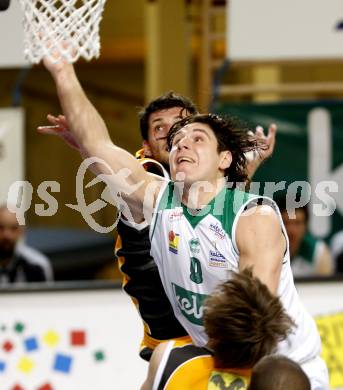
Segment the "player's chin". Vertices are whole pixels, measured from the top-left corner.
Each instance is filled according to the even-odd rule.
[[[185,183],[185,184],[192,183],[192,176],[190,172],[189,173],[187,169],[177,169],[174,176],[176,180],[177,181],[181,181]]]

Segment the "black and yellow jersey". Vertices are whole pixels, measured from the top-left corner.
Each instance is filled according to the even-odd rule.
[[[185,330],[174,315],[172,307],[164,291],[156,264],[150,254],[149,225],[143,226],[141,228],[133,227],[121,220],[117,225],[118,237],[116,244],[116,252],[119,268],[123,275],[123,288],[126,293],[129,294],[137,308],[144,324],[144,337],[142,341],[140,354],[143,359],[149,360],[153,349],[161,342],[171,339],[179,338],[188,342],[190,339]],[[138,153],[138,158],[142,165],[150,172],[163,176],[168,177],[168,173],[162,165],[153,159],[143,158]]]
[[[251,370],[239,369],[216,369],[214,363],[213,355],[211,351],[204,347],[198,347],[192,344],[184,345],[174,341],[170,341],[167,346],[162,358],[154,379],[153,390],[246,390],[249,380],[251,374]]]

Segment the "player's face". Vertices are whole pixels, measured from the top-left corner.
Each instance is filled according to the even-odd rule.
[[[186,184],[191,184],[197,181],[207,181],[213,183],[224,176],[224,170],[230,166],[231,162],[231,154],[229,151],[217,152],[218,143],[215,135],[211,128],[206,124],[202,123],[191,123],[182,128],[175,134],[170,155],[170,165],[171,175],[173,179],[184,180]]]
[[[295,257],[299,249],[307,228],[306,223],[306,219],[305,212],[301,209],[297,209],[295,212],[296,219],[291,219],[288,215],[287,211],[283,211],[282,216],[285,226],[289,240],[290,251],[291,257]]]
[[[165,165],[169,165],[169,154],[167,146],[166,138],[169,131],[173,124],[183,118],[186,114],[182,108],[183,107],[172,107],[174,108],[165,109],[157,111],[151,114],[149,118],[148,140],[143,142],[144,151],[146,157],[150,157],[160,162]]]
[[[7,259],[12,257],[15,247],[16,243],[22,234],[22,230],[17,221],[15,214],[10,212],[6,209],[0,209],[0,259]]]

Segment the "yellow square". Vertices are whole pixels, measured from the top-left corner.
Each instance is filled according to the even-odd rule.
[[[31,359],[27,357],[22,357],[19,361],[17,366],[18,370],[24,373],[30,373],[33,369],[35,365],[34,361]]]
[[[43,337],[43,341],[47,346],[52,347],[56,346],[59,342],[60,341],[60,337],[55,331],[49,330]]]

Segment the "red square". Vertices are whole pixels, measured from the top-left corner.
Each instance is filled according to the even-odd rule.
[[[24,390],[20,385],[16,385],[10,390]]]
[[[46,384],[38,388],[37,390],[53,390],[53,389],[49,383]]]
[[[71,345],[78,346],[84,346],[86,343],[86,335],[84,331],[72,331],[71,334]]]
[[[6,352],[10,352],[13,348],[14,347],[13,343],[9,341],[5,341],[2,346],[3,350]]]

